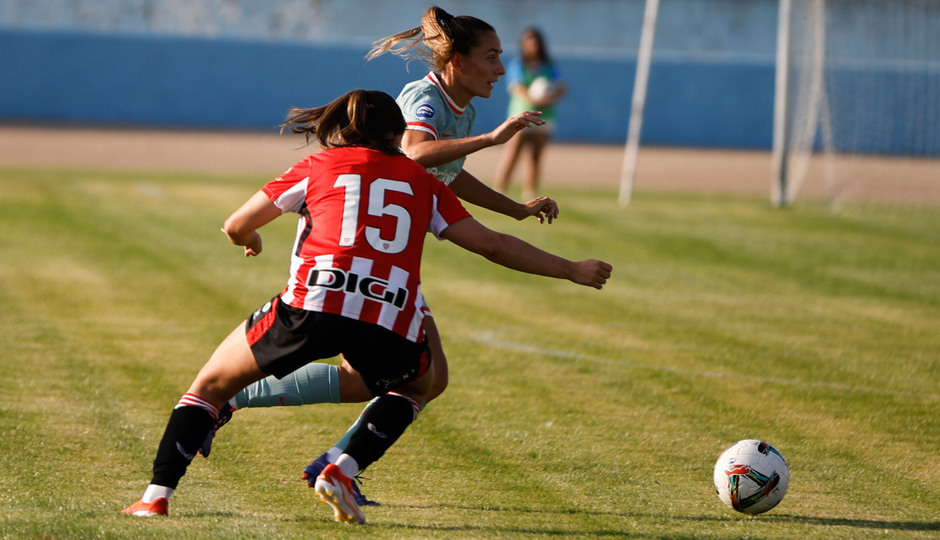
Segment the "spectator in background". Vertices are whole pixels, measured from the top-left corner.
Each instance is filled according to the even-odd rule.
[[[514,116],[528,110],[541,111],[544,124],[524,130],[505,144],[505,151],[498,166],[494,188],[500,192],[505,192],[514,168],[524,148],[529,147],[529,165],[523,185],[522,199],[526,200],[536,196],[540,175],[540,167],[543,152],[555,129],[555,104],[566,94],[566,86],[549,54],[544,38],[537,28],[528,28],[523,32],[520,42],[520,57],[512,61],[507,72],[508,89],[510,93],[509,116]]]

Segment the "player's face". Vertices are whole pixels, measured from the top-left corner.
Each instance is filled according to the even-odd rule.
[[[489,98],[499,77],[506,73],[500,58],[502,51],[500,39],[495,31],[480,33],[478,45],[472,49],[468,55],[459,55],[459,68],[456,73],[457,81],[471,97]]]

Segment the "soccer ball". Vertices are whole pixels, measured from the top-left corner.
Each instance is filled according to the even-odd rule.
[[[737,442],[726,449],[719,457],[714,467],[713,480],[719,498],[728,506],[739,512],[750,514],[759,514],[774,508],[783,498],[787,490],[789,482],[789,467],[783,455],[769,443],[759,440],[748,439]]]
[[[547,77],[541,76],[534,79],[530,84],[528,88],[528,94],[530,99],[540,101],[545,99],[550,96],[553,89],[551,81]]]

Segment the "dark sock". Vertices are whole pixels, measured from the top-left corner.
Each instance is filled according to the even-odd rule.
[[[358,428],[351,438],[345,452],[356,459],[361,470],[377,460],[394,444],[416,417],[419,407],[412,399],[396,394],[385,394],[370,403],[362,416],[362,420]]]
[[[173,410],[158,449],[154,463],[151,484],[169,487],[175,489],[177,485],[215,421],[210,413],[202,408],[194,406],[184,406]]]

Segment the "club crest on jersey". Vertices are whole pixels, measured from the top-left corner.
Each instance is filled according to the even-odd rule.
[[[431,105],[427,104],[423,104],[416,109],[415,115],[417,118],[426,119],[432,119],[435,114],[435,110]]]
[[[408,290],[401,287],[393,290],[387,280],[382,279],[371,276],[362,276],[356,273],[334,268],[323,268],[319,269],[313,268],[308,276],[307,283],[308,287],[320,287],[332,290],[341,290],[353,294],[357,293],[369,299],[388,304],[402,311],[408,297]]]

